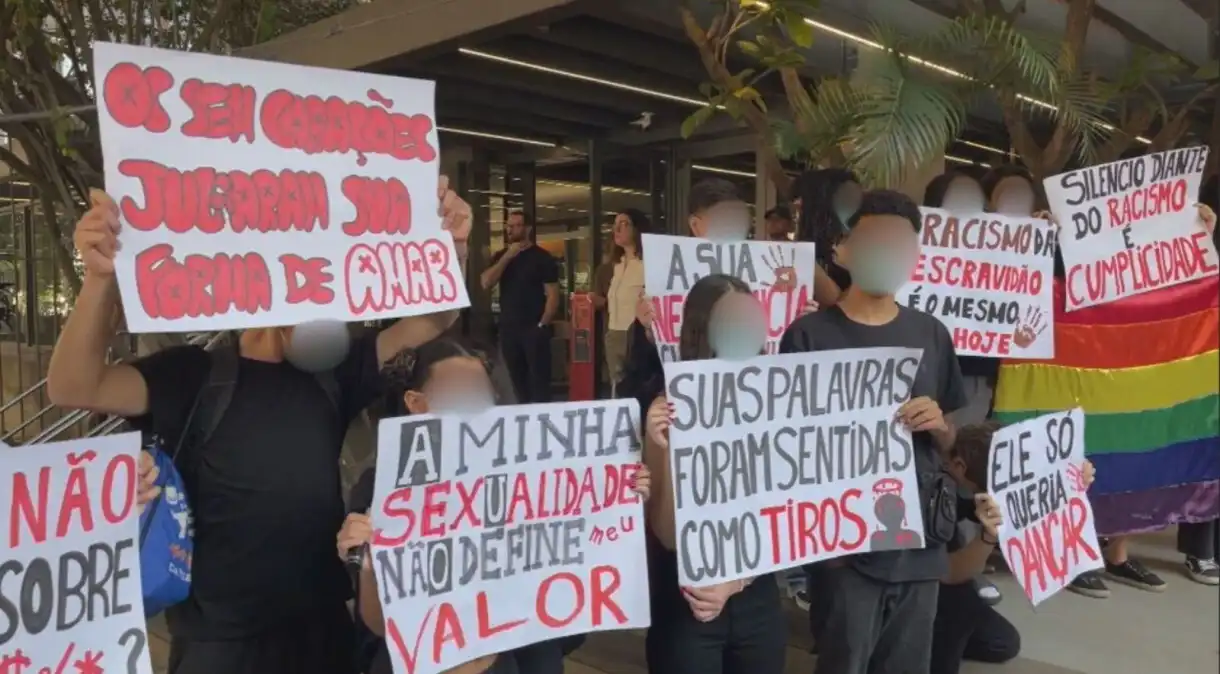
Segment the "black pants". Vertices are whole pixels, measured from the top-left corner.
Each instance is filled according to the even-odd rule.
[[[501,353],[509,373],[518,404],[551,402],[552,397],[551,388],[552,364],[551,342],[552,332],[550,327],[540,328],[536,325],[522,326],[501,325],[499,334]]]
[[[958,585],[940,585],[932,638],[931,674],[958,674],[964,659],[992,664],[1004,663],[1016,657],[1020,649],[1020,634],[1013,625],[980,598],[975,583],[965,583]]]
[[[939,582],[934,580],[902,583],[883,582],[861,574],[849,564],[832,562],[813,565],[810,569],[810,620],[818,650],[815,674],[928,674],[931,660],[931,648]]]
[[[646,635],[645,654],[649,674],[783,674],[786,654],[787,627],[775,578],[770,575],[757,578],[740,593],[730,598],[719,616],[710,622],[699,622],[694,616],[677,583],[676,558],[672,551],[650,550],[650,596],[652,624]]]
[[[533,644],[516,649],[509,654],[514,661],[516,669],[519,674],[563,674],[565,656],[576,649],[584,640],[584,635],[573,637],[565,637]]]
[[[325,615],[303,618],[281,626],[270,632],[239,640],[203,641],[172,637],[167,674],[324,674],[352,674],[356,668],[354,629],[351,617],[345,606],[340,605]]]
[[[1178,528],[1178,551],[1186,555],[1200,559],[1211,559],[1220,560],[1220,519],[1207,522],[1188,524],[1180,524]]]

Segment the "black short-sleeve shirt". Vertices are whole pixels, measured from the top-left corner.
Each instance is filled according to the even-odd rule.
[[[166,612],[173,635],[200,640],[244,639],[314,612],[331,611],[350,596],[350,583],[333,546],[344,515],[338,460],[348,424],[381,390],[375,333],[355,339],[347,358],[329,374],[311,375],[286,364],[240,358],[233,398],[207,445],[186,450],[177,459],[193,510],[195,535],[191,597]],[[197,347],[176,347],[135,362],[149,390],[149,413],[132,421],[138,428],[158,434],[171,451],[186,426],[188,415],[211,367],[208,354]],[[339,400],[332,402],[317,376],[333,377]]]
[[[782,353],[790,353],[873,347],[902,347],[923,349],[923,355],[911,394],[912,398],[927,396],[937,401],[945,415],[963,407],[967,402],[958,362],[950,335],[940,322],[926,313],[900,306],[897,317],[885,325],[871,326],[851,321],[838,306],[808,314],[796,320],[783,335],[780,347]],[[944,545],[922,549],[852,555],[848,560],[859,572],[883,581],[898,582],[940,579],[948,569]],[[913,435],[917,471],[921,476],[936,473],[942,466],[931,433],[921,432]],[[927,498],[921,478],[921,501]]]
[[[534,244],[523,250],[508,262],[499,282],[500,296],[500,327],[521,328],[536,326],[542,317],[546,302],[545,285],[558,283],[559,272],[557,260],[544,249]],[[493,265],[503,257],[504,249],[494,254],[491,260]]]

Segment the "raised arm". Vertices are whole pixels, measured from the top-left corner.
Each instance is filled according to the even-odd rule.
[[[665,397],[657,396],[646,412],[643,459],[651,474],[652,493],[645,504],[645,511],[649,527],[662,545],[671,550],[676,547],[674,500],[671,483],[671,472],[668,441],[669,435],[669,407]]]
[[[86,270],[81,291],[52,353],[47,378],[47,394],[54,405],[132,417],[147,413],[149,404],[148,388],[136,368],[125,364],[111,365],[106,363],[106,351],[118,323],[119,312],[118,289],[114,274],[114,258],[119,228],[118,207],[109,196],[98,190],[91,191],[92,206],[78,224],[73,240]]]
[[[515,243],[508,246],[495,254],[492,259],[492,264],[480,274],[480,280],[481,285],[484,290],[488,290],[498,284],[508,264],[523,249],[520,244]]]

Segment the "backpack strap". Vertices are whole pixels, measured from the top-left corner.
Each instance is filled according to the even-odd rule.
[[[210,366],[208,376],[201,391],[192,426],[188,429],[190,433],[189,445],[194,449],[202,448],[211,438],[217,429],[232,400],[236,386],[240,360],[237,343],[223,345],[209,353]]]

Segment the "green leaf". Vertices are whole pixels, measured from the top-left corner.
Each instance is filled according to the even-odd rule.
[[[1194,75],[1194,79],[1204,81],[1220,79],[1220,61],[1216,60],[1212,60],[1199,68]]]
[[[683,139],[690,138],[698,128],[711,119],[717,110],[714,106],[709,105],[695,111],[686,118],[682,123],[680,129],[681,135]]]
[[[814,41],[814,31],[812,26],[805,21],[805,17],[801,14],[794,12],[788,12],[785,17],[785,24],[789,37],[795,45],[803,49],[807,49],[811,47]]]
[[[738,40],[737,45],[738,49],[745,55],[757,58],[761,52],[759,45],[752,41],[746,40]]]

